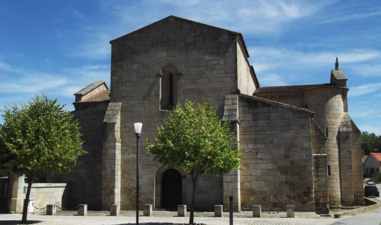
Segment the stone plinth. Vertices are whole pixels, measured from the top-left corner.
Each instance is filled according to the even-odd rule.
[[[46,215],[55,215],[56,213],[56,209],[55,205],[51,204],[48,204],[46,208]]]
[[[253,205],[253,217],[261,217],[261,206],[259,205]]]
[[[87,204],[80,204],[78,207],[78,216],[86,216],[87,212]]]
[[[120,205],[118,204],[112,204],[110,207],[110,216],[119,216],[120,210]]]
[[[295,210],[295,206],[293,205],[288,205],[286,206],[287,216],[289,218],[294,218],[295,216],[294,214]]]
[[[217,217],[223,217],[223,205],[215,205],[214,208],[214,216]]]
[[[178,217],[186,217],[187,210],[186,205],[178,205]]]
[[[152,204],[145,204],[144,206],[144,210],[143,215],[146,216],[150,216],[148,217],[152,216]]]

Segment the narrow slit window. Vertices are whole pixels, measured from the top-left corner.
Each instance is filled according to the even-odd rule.
[[[326,127],[326,135],[328,138],[328,127]]]
[[[308,104],[305,104],[305,108],[308,109]]]
[[[331,175],[330,166],[329,164],[328,167],[328,175]]]
[[[169,77],[169,104],[172,105],[173,105],[173,74],[171,73]]]

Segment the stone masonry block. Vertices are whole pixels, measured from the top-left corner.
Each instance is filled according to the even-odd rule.
[[[56,213],[56,209],[55,205],[51,204],[48,204],[46,208],[46,215],[55,215]]]
[[[253,217],[261,217],[261,205],[253,205]]]
[[[214,208],[214,216],[217,217],[223,217],[223,205],[215,205]]]
[[[148,217],[152,216],[152,204],[145,204],[144,207],[144,214],[142,215],[146,216],[150,216]]]
[[[186,217],[187,210],[186,205],[178,205],[178,217]]]
[[[78,216],[86,216],[87,212],[87,204],[80,204],[78,207]]]
[[[120,210],[120,205],[118,204],[112,204],[110,207],[110,216],[119,216]]]
[[[295,206],[293,205],[287,205],[286,207],[287,217],[289,218],[293,218],[295,217],[294,212],[295,214]]]

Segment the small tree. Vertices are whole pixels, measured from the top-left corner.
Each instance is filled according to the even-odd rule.
[[[22,222],[25,223],[27,219],[27,206],[33,181],[36,175],[44,176],[48,172],[52,174],[60,174],[68,172],[76,165],[77,157],[87,152],[82,149],[83,143],[80,138],[79,127],[79,122],[73,119],[73,115],[69,112],[63,109],[64,105],[57,104],[57,99],[51,101],[43,93],[41,98],[36,94],[36,98],[26,104],[22,104],[20,109],[16,105],[5,107],[5,110],[1,110],[4,122],[0,127],[0,173],[12,173],[20,176],[24,174],[28,176],[28,187],[24,204]]]
[[[225,174],[233,170],[237,170],[240,162],[241,152],[238,147],[238,143],[233,141],[235,134],[230,132],[229,123],[221,123],[220,119],[216,114],[215,109],[210,102],[206,102],[204,98],[201,103],[197,103],[186,100],[184,105],[177,104],[170,116],[165,119],[163,126],[157,128],[158,138],[155,138],[155,145],[146,140],[146,150],[155,155],[155,159],[169,168],[174,167],[182,167],[185,171],[191,175],[193,187],[192,194],[191,211],[189,224],[193,224],[194,216],[195,195],[197,180],[200,177],[208,174],[217,176],[221,173]]]

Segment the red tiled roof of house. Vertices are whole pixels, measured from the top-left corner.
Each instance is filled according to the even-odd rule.
[[[108,101],[110,100],[109,93],[110,95],[110,90],[103,90],[96,94],[85,100],[79,101],[74,103],[82,103],[97,102],[101,102]]]
[[[377,161],[381,162],[381,153],[371,153],[371,154]]]
[[[362,157],[362,161],[363,163],[368,159],[369,155],[365,155]]]

